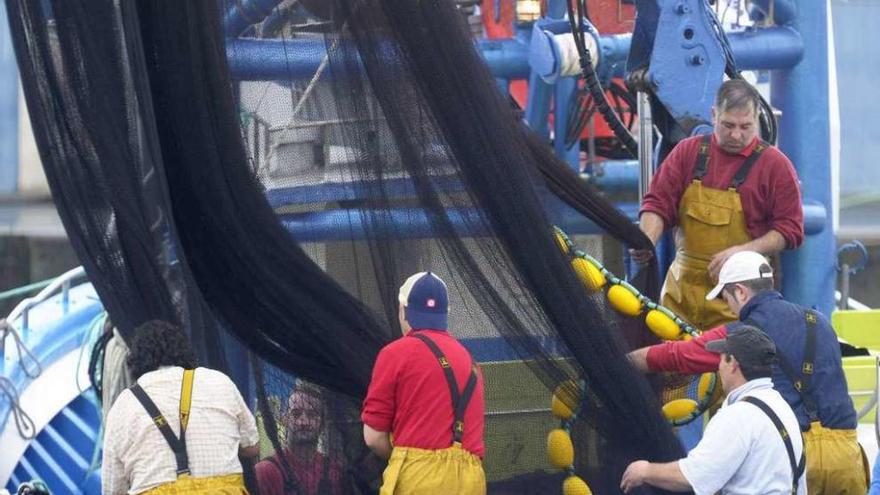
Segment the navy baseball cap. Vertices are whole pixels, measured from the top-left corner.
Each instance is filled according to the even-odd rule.
[[[448,299],[447,286],[441,278],[430,272],[421,272],[409,277],[401,287],[399,293],[399,301],[405,308],[405,317],[411,327],[415,329],[430,329],[447,330]]]
[[[746,325],[742,325],[730,331],[726,338],[706,342],[705,349],[709,352],[731,354],[741,363],[756,366],[765,366],[772,365],[776,360],[777,353],[775,344],[769,336],[757,327]]]

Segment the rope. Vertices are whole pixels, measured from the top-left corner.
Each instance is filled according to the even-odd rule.
[[[39,361],[31,351],[23,344],[16,328],[3,318],[0,322],[0,348],[2,348],[8,335],[11,335],[15,343],[19,359],[18,362],[26,377],[33,379],[38,377],[42,372],[42,368]],[[35,372],[27,368],[25,361],[25,356],[28,356],[35,365]]]
[[[36,430],[35,425],[31,417],[22,409],[20,405],[18,393],[14,385],[10,379],[0,376],[0,391],[6,396],[10,403],[10,408],[15,424],[20,436],[26,440],[30,440],[34,438],[36,434]]]
[[[6,336],[11,335],[15,343],[18,356],[18,363],[27,378],[35,379],[43,372],[39,361],[29,349],[23,344],[16,328],[3,318],[0,322],[0,348],[4,347]],[[36,434],[34,422],[26,412],[20,406],[18,393],[12,381],[8,378],[0,376],[0,391],[9,399],[11,413],[17,429],[21,437],[26,440],[32,440]],[[36,366],[29,369],[24,359],[27,355]]]
[[[84,361],[86,362],[89,370],[91,370],[91,354],[88,359],[84,359],[87,350],[91,352],[94,343],[101,338],[105,320],[108,316],[106,312],[102,312],[97,315],[90,323],[87,331],[80,346],[78,359],[77,360],[75,380],[77,386],[77,390],[81,393],[88,389],[88,386],[84,388],[80,381],[80,375],[81,367]],[[92,386],[91,379],[89,385]]]
[[[29,482],[23,483],[18,489],[15,495],[50,495],[51,493],[47,485],[43,481],[39,480],[32,480]]]

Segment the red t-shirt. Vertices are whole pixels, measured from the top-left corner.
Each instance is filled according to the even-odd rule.
[[[473,361],[468,351],[454,338],[445,331],[431,330],[413,330],[405,336],[385,346],[378,355],[361,415],[362,421],[376,431],[393,433],[394,445],[434,450],[449,448],[452,444],[453,410],[449,388],[442,368],[427,345],[411,335],[415,332],[423,333],[434,341],[451,364],[460,391],[463,391],[471,372]],[[478,370],[478,382],[465,412],[462,448],[482,458],[484,454],[484,394],[482,373]]]
[[[753,239],[759,238],[772,229],[780,233],[784,238],[789,249],[797,248],[804,239],[803,215],[799,182],[795,169],[789,160],[778,148],[770,146],[762,155],[752,168],[743,184],[738,188],[748,230]],[[654,177],[649,190],[643,200],[640,212],[650,211],[659,215],[667,228],[677,225],[679,202],[685,190],[692,181],[697,162],[699,144],[703,136],[694,136],[681,141],[669,154]],[[709,154],[708,170],[702,180],[703,186],[723,190],[728,188],[740,166],[754,149],[758,139],[738,154],[730,154],[718,147],[714,136],[712,136]]]
[[[298,461],[290,452],[285,449],[285,457],[294,479],[293,487],[298,487],[305,493],[311,494],[318,493],[320,482],[326,473],[328,480],[331,495],[341,495],[341,476],[342,470],[338,461],[329,459],[317,452],[311,461],[303,463]],[[269,458],[259,462],[255,466],[256,477],[261,495],[288,495],[300,492],[296,491],[285,492],[284,475],[277,464],[281,457],[277,454]]]
[[[673,372],[681,374],[694,374],[717,371],[720,360],[720,354],[705,350],[706,343],[715,340],[725,338],[727,334],[727,326],[721,326],[705,332],[690,341],[670,341],[649,347],[646,357],[648,369],[653,372]]]

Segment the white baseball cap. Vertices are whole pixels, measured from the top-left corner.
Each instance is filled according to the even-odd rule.
[[[720,271],[718,284],[707,294],[706,300],[713,300],[718,296],[726,284],[764,278],[773,278],[773,271],[765,257],[757,252],[751,251],[741,251],[733,255],[725,262]]]

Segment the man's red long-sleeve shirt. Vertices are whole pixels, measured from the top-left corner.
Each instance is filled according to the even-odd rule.
[[[740,195],[748,231],[754,240],[762,236],[772,229],[780,233],[786,241],[786,246],[791,249],[798,247],[804,239],[802,204],[798,177],[790,160],[777,148],[772,146],[765,150],[738,190]],[[693,178],[693,172],[697,163],[698,149],[702,135],[682,140],[669,154],[653,179],[648,194],[644,197],[640,213],[647,211],[656,213],[663,219],[665,227],[669,228],[678,224],[678,211],[680,199]],[[703,186],[718,189],[727,189],[740,166],[757,145],[757,139],[738,154],[731,154],[722,150],[712,135],[708,170],[702,181]]]
[[[687,342],[674,341],[666,342],[649,347],[646,358],[648,370],[652,372],[673,372],[681,374],[696,374],[717,371],[720,360],[720,354],[705,350],[706,342],[727,338],[727,326],[720,326],[703,333],[697,337]]]

